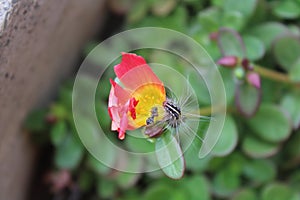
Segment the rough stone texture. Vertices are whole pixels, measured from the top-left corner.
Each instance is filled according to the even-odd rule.
[[[46,102],[53,94],[58,85],[66,75],[71,73],[74,68],[82,47],[86,40],[98,31],[104,15],[104,2],[100,0],[4,0],[0,0],[0,46],[0,139],[0,199],[14,200],[25,199],[30,180],[32,173],[35,152],[33,146],[30,142],[29,137],[21,128],[21,124],[29,110]],[[2,9],[5,1],[10,8]]]

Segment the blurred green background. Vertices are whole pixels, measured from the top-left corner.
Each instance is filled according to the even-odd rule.
[[[300,52],[300,0],[184,0],[180,1],[174,0],[110,0],[108,4],[110,11],[110,32],[105,37],[124,30],[138,27],[155,26],[173,29],[190,36],[205,48],[215,62],[224,56],[235,56],[240,60],[248,60],[256,73],[260,76],[261,88],[252,88],[245,75],[239,81],[235,69],[244,69],[243,73],[249,73],[239,61],[235,68],[219,67],[225,85],[228,111],[221,137],[209,156],[203,159],[198,159],[198,152],[202,142],[197,139],[184,155],[186,162],[185,176],[179,180],[172,180],[160,171],[144,174],[132,174],[119,172],[105,166],[91,156],[80,142],[73,123],[72,108],[72,79],[60,88],[57,100],[47,108],[35,111],[28,117],[25,127],[32,132],[32,138],[44,149],[48,152],[46,180],[45,189],[49,193],[43,194],[45,198],[78,199],[144,199],[148,200],[169,199],[183,200],[188,199],[202,200],[217,199],[252,200],[300,200]],[[97,114],[101,125],[111,140],[131,150],[141,151],[153,148],[151,143],[129,137],[121,142],[117,140],[115,133],[109,131],[111,122],[107,112],[107,101],[110,88],[109,78],[114,78],[112,67],[105,72],[99,84],[101,91],[95,96]],[[174,68],[186,76],[189,72],[185,62],[161,51],[140,51],[134,52],[144,56],[147,61],[165,64]],[[197,95],[200,107],[209,110],[210,102],[208,93],[196,77],[191,76],[190,81]],[[102,149],[111,157],[113,162],[123,159],[121,155],[117,155],[108,147]],[[99,41],[90,41],[83,53],[85,56]],[[198,134],[203,135],[208,123],[202,122]],[[142,167],[144,161],[138,161],[134,167]],[[116,21],[119,26],[113,26]]]

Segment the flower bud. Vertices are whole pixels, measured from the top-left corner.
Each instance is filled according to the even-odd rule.
[[[215,41],[218,39],[219,33],[217,32],[212,32],[209,36],[210,40]]]
[[[235,69],[234,72],[234,76],[239,80],[244,80],[245,74],[245,70],[241,67],[239,67]]]
[[[247,79],[248,83],[258,89],[260,89],[261,85],[260,84],[260,78],[258,74],[254,72],[249,72],[247,75]]]
[[[218,64],[222,66],[232,68],[236,66],[238,62],[238,58],[235,56],[225,56],[223,57],[217,61],[217,65]]]

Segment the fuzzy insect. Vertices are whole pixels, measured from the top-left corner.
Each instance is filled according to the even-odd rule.
[[[167,116],[167,121],[170,126],[174,128],[177,128],[180,124],[182,120],[181,117],[182,119],[181,111],[180,107],[170,100],[168,100],[164,102],[163,105],[164,108]]]
[[[203,139],[198,136],[195,129],[198,125],[199,121],[204,118],[209,119],[201,115],[191,112],[198,108],[195,98],[193,98],[191,93],[189,90],[187,95],[182,98],[178,100],[173,96],[169,97],[165,102],[164,100],[162,107],[164,111],[162,119],[158,121],[155,120],[158,115],[157,107],[153,107],[151,111],[151,116],[147,120],[147,124],[145,128],[145,133],[148,137],[153,138],[159,137],[162,134],[168,129],[174,134],[175,134],[177,139],[181,141],[186,141],[183,143],[190,143],[196,136],[199,140],[203,141]]]

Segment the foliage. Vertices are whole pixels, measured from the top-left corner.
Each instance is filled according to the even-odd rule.
[[[114,3],[110,3],[111,9],[126,16],[125,28],[132,28],[150,26],[160,26],[180,31],[190,36],[204,47],[215,61],[225,56],[236,56],[235,68],[220,68],[227,95],[228,113],[221,137],[210,155],[202,160],[197,158],[198,153],[195,149],[201,145],[201,141],[195,140],[185,154],[185,165],[187,173],[179,180],[173,181],[160,172],[154,172],[147,174],[131,174],[119,172],[107,167],[88,154],[78,138],[73,122],[71,105],[72,83],[68,83],[60,89],[58,100],[48,110],[36,111],[29,116],[25,126],[34,133],[34,138],[44,142],[49,141],[54,148],[53,165],[54,170],[69,170],[72,174],[72,180],[89,199],[95,196],[108,199],[223,199],[267,200],[300,199],[299,189],[300,185],[300,136],[300,31],[299,27],[300,11],[300,0],[246,0],[242,1],[230,0],[185,0],[181,1],[171,0],[156,0],[137,1],[121,0],[124,9],[116,8]],[[108,91],[96,95],[96,109],[101,125],[109,131],[110,119],[106,114],[107,96],[109,88],[109,78],[113,74],[108,70],[98,86]],[[150,52],[139,52],[150,61],[174,66],[180,72],[187,73],[182,61],[166,55],[162,52],[152,51]],[[209,106],[209,97],[195,77],[191,76],[190,81],[197,93],[200,106]],[[127,137],[124,143],[128,149],[138,149],[139,153],[145,148],[156,148],[148,141],[140,141]],[[179,158],[175,164],[164,169],[165,173],[174,178],[179,178],[184,165]],[[261,80],[260,88],[247,78],[247,73],[256,72]],[[160,146],[173,139],[167,136],[158,141],[156,146]],[[105,149],[112,158],[112,162],[116,162],[121,157]],[[202,134],[206,128],[204,124],[198,134]],[[119,142],[111,135],[117,135],[109,132],[112,141]],[[172,148],[177,148],[175,143]]]

